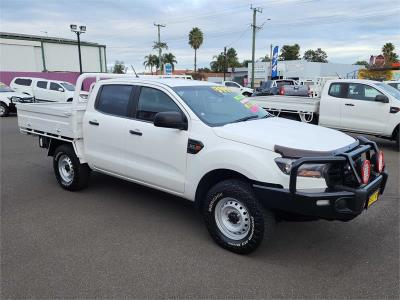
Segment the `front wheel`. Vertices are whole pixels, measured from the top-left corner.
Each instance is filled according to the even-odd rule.
[[[398,130],[397,129],[396,144],[396,148],[399,153],[400,151],[400,126]]]
[[[231,179],[223,181],[215,185],[208,193],[202,207],[202,211],[208,231],[217,244],[230,251],[241,254],[247,254],[257,249],[263,240],[271,237],[275,224],[275,218],[272,212],[264,209],[258,201],[250,185],[242,180]]]
[[[7,117],[9,114],[9,109],[7,105],[3,103],[0,103],[0,117]]]
[[[55,174],[57,180],[61,187],[67,190],[72,191],[76,191],[82,189],[87,186],[91,170],[87,164],[80,164],[79,160],[74,151],[71,145],[63,144],[58,147],[55,151],[53,159],[53,167]]]

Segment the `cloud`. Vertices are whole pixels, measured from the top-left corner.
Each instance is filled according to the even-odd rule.
[[[209,67],[210,60],[228,45],[236,48],[240,60],[251,58],[251,31],[252,13],[249,1],[218,0],[132,1],[125,0],[115,1],[98,0],[72,1],[15,0],[1,2],[1,31],[40,35],[44,30],[51,36],[75,38],[69,30],[69,24],[74,23],[87,25],[87,32],[82,39],[107,45],[107,59],[110,64],[117,60],[122,60],[128,65],[134,65],[137,70],[143,70],[144,56],[155,52],[152,48],[153,43],[157,38],[157,32],[153,22],[167,24],[161,31],[161,39],[169,44],[169,51],[175,54],[178,61],[177,69],[193,68],[194,52],[188,44],[188,32],[195,26],[200,27],[204,34],[204,42],[198,52],[198,65]],[[263,7],[263,12],[257,14],[257,25],[263,25],[256,35],[256,58],[269,54],[269,45],[300,44],[302,52],[320,47],[327,52],[329,61],[351,63],[361,59],[369,60],[369,55],[379,53],[383,44],[387,42],[395,43],[398,53],[400,48],[400,24],[397,19],[400,12],[400,2],[385,0],[379,2],[368,0],[349,1],[345,0],[330,1],[304,0],[254,0],[252,5]]]

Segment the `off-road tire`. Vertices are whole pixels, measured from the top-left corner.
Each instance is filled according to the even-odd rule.
[[[0,117],[7,117],[9,114],[9,109],[7,105],[3,103],[0,103],[0,105],[2,108],[0,111]]]
[[[399,153],[400,151],[400,126],[398,130],[397,129],[396,142],[396,149]]]
[[[265,209],[259,202],[250,184],[242,180],[234,179],[222,181],[211,188],[206,197],[202,203],[202,213],[208,230],[211,236],[218,245],[230,251],[240,254],[247,254],[257,249],[264,239],[270,239],[274,230],[275,224],[275,215],[270,211]],[[250,229],[245,237],[239,240],[231,239],[220,230],[216,220],[215,211],[219,201],[225,201],[230,198],[235,199],[244,205],[248,212]]]
[[[73,148],[71,145],[63,144],[56,148],[53,158],[53,167],[56,178],[61,187],[67,190],[71,191],[75,191],[80,190],[84,188],[88,185],[91,170],[87,164],[80,164],[78,157],[77,157]],[[73,171],[72,180],[68,181],[64,180],[62,175],[60,174],[59,161],[61,159],[66,159],[70,163],[70,167]]]

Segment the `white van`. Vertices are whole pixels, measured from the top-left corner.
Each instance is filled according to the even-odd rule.
[[[36,101],[41,102],[68,102],[72,101],[73,96],[75,88],[73,84],[63,81],[50,80],[41,78],[23,77],[16,77],[10,82],[10,87],[14,90],[35,97]]]

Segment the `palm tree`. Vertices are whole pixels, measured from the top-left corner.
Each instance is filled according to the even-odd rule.
[[[194,65],[194,72],[198,71],[197,70],[197,49],[202,45],[203,41],[203,34],[201,30],[197,27],[195,27],[190,31],[189,36],[189,45],[195,50]]]
[[[162,56],[161,57],[162,49],[164,49],[168,50],[168,46],[167,43],[163,42],[154,42],[153,49],[158,49],[159,55],[159,60],[161,60],[161,62],[157,62],[159,63],[156,66],[158,70],[159,68],[162,72],[163,67]]]
[[[157,56],[158,55],[150,54],[146,56],[145,57],[145,62],[144,60],[143,65],[147,68],[149,67],[151,71],[151,74],[153,74],[153,68],[154,66],[158,66],[158,62],[159,60]]]
[[[168,63],[172,65],[172,70],[176,69],[175,68],[175,64],[177,64],[176,57],[171,53],[165,53],[164,55],[163,53],[162,62],[165,63],[163,64]]]

